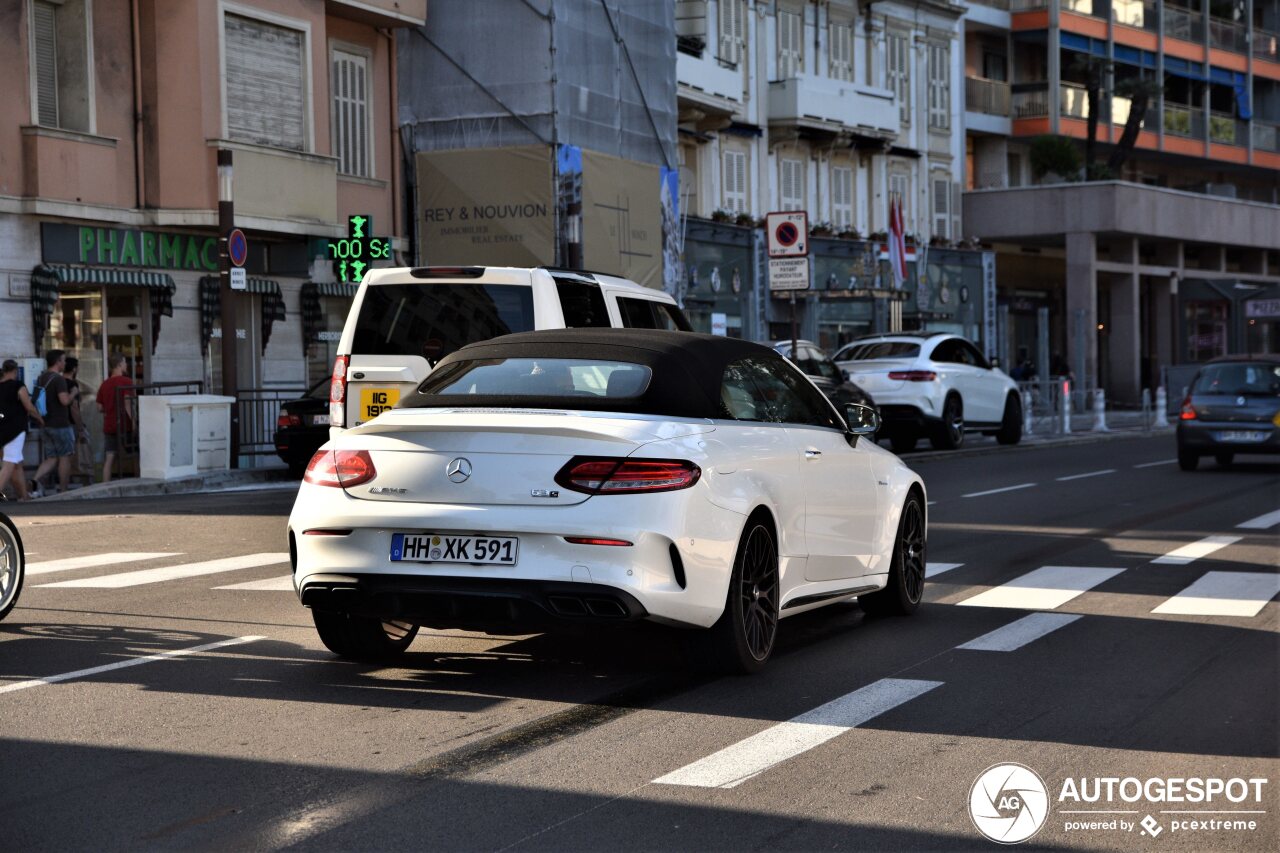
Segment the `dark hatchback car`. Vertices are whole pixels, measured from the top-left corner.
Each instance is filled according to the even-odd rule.
[[[1206,363],[1195,376],[1181,408],[1177,429],[1177,449],[1179,466],[1184,470],[1195,470],[1201,456],[1214,456],[1219,465],[1230,465],[1236,454],[1280,454],[1280,355],[1224,356]]]
[[[329,399],[330,381],[327,377],[310,388],[304,397],[283,403],[277,419],[277,427],[273,438],[277,454],[289,467],[292,474],[301,477],[308,463],[317,450],[329,439]]]

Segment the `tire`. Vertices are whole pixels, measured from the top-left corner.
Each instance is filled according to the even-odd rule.
[[[1215,460],[1219,467],[1228,467],[1232,465],[1235,453],[1229,452],[1220,452],[1215,454]]]
[[[419,626],[408,623],[382,620],[370,617],[361,617],[339,612],[312,610],[313,621],[322,642],[331,651],[340,657],[363,661],[385,661],[398,657],[409,647],[416,635]]]
[[[711,628],[697,634],[691,650],[694,667],[719,673],[748,674],[760,671],[768,661],[775,643],[779,613],[779,581],[777,549],[773,532],[759,516],[750,518],[740,541],[729,585],[724,612]]]
[[[21,592],[25,574],[25,554],[22,541],[15,525],[7,516],[0,514],[0,620],[4,619],[14,608]]]
[[[918,495],[912,493],[905,502],[901,516],[887,585],[884,589],[868,595],[859,596],[858,602],[862,610],[870,616],[903,616],[913,614],[918,608],[923,597],[926,569],[926,549],[927,541],[924,510]]]
[[[894,435],[890,437],[891,448],[895,453],[900,454],[914,450],[917,444],[918,438],[914,435]]]
[[[1199,455],[1192,452],[1186,451],[1179,449],[1177,456],[1179,468],[1184,471],[1194,471],[1198,467]]]
[[[930,439],[932,446],[936,449],[956,450],[962,447],[964,443],[964,436],[963,405],[959,396],[954,394],[947,397],[942,414],[942,422],[936,429]]]
[[[1016,395],[1010,394],[1007,399],[1001,424],[1000,430],[995,433],[997,443],[1004,445],[1015,445],[1019,443],[1022,436],[1023,426],[1023,413],[1021,401]]]

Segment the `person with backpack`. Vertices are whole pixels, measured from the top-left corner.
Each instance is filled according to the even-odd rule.
[[[65,492],[69,487],[71,463],[75,451],[76,435],[70,417],[71,396],[64,377],[66,355],[64,350],[52,349],[46,355],[47,369],[37,379],[35,393],[37,410],[41,408],[42,396],[45,410],[42,437],[44,457],[35,473],[35,496],[44,495],[43,477],[56,466],[58,471],[59,491]]]
[[[11,478],[19,500],[27,500],[29,496],[23,467],[24,457],[23,452],[29,417],[43,427],[43,419],[33,402],[25,386],[17,377],[19,365],[14,359],[6,359],[0,367],[0,445],[3,449],[0,467],[0,491]]]

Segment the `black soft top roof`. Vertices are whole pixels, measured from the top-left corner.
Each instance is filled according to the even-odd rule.
[[[641,397],[624,399],[586,398],[579,396],[538,397],[495,395],[436,395],[416,391],[400,399],[397,408],[432,407],[504,407],[582,409],[701,418],[723,418],[719,392],[726,365],[749,356],[786,363],[784,359],[771,348],[748,341],[696,333],[632,329],[595,328],[533,331],[508,335],[467,345],[441,360],[423,385],[455,363],[481,360],[515,358],[563,358],[612,360],[648,366],[653,377]]]

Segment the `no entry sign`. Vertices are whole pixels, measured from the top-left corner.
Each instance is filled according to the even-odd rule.
[[[768,254],[770,258],[804,256],[808,254],[808,238],[807,211],[787,211],[766,214],[766,228],[768,243]]]

